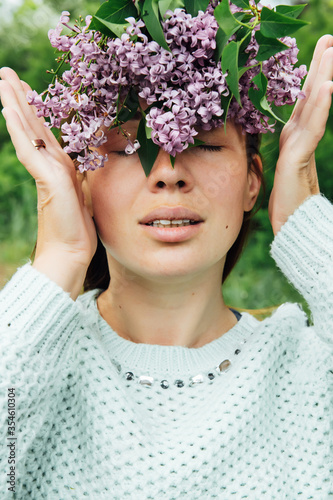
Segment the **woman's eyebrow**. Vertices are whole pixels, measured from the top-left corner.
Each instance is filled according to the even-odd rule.
[[[226,141],[226,137],[225,135],[221,135],[217,133],[214,133],[211,131],[207,132],[204,133],[200,132],[199,132],[197,136],[195,136],[197,139],[202,140],[206,142],[211,140],[216,142],[216,141],[220,142],[224,142]]]

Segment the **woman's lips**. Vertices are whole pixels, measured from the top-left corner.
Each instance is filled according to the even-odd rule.
[[[146,224],[151,222],[155,220],[187,220],[198,221],[202,222],[204,218],[195,212],[183,206],[176,206],[172,207],[168,206],[161,206],[156,208],[149,213],[143,218],[139,222],[142,224]]]
[[[155,239],[162,241],[171,243],[184,241],[196,235],[201,229],[204,221],[185,226],[173,227],[164,227],[166,228],[150,226],[145,224],[140,224],[141,227],[150,235]]]

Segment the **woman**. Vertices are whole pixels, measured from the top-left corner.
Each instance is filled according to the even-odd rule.
[[[173,169],[168,153],[161,149],[147,178],[136,154],[125,156],[126,138],[112,130],[98,152],[109,156],[105,168],[77,176],[72,162],[26,100],[27,87],[10,68],[1,68],[0,90],[7,127],[20,161],[35,178],[38,192],[38,239],[34,262],[21,268],[1,292],[1,391],[16,401],[15,434],[2,454],[1,490],[7,499],[15,489],[17,498],[81,499],[86,498],[176,499],[247,498],[329,498],[332,493],[332,367],[331,300],[332,206],[319,193],[313,152],[325,130],[332,95],[333,37],[328,35],[319,40],[304,89],[306,98],[298,101],[293,114],[281,133],[280,154],[268,211],[275,236],[271,253],[282,270],[309,302],[315,325],[308,328],[305,315],[296,305],[287,304],[261,323],[248,314],[237,315],[224,304],[221,283],[226,257],[241,230],[244,214],[253,208],[260,188],[260,156],[246,157],[246,138],[235,122],[198,134],[204,144],[178,153]],[[106,252],[111,281],[106,290],[93,290],[79,296],[97,244],[95,225]],[[137,120],[129,120],[125,129],[135,139]],[[7,460],[11,446],[16,454],[13,469]],[[0,413],[7,433],[8,411],[6,406]],[[207,191],[207,178],[214,179],[215,192]],[[163,228],[172,220],[185,227]]]

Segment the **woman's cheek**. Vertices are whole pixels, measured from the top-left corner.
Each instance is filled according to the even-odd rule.
[[[246,188],[246,182],[243,175],[225,173],[220,177],[221,183],[217,202],[219,207],[217,210],[219,213],[224,215],[223,218],[226,227],[236,238],[242,225],[244,214],[243,205],[244,207],[244,191]]]
[[[130,211],[133,204],[133,197],[129,189],[122,185],[114,184],[103,186],[101,190],[95,191],[93,200],[94,219],[98,233],[104,245],[108,247],[113,247],[117,246],[128,237],[129,230],[128,225],[136,222],[136,215]]]

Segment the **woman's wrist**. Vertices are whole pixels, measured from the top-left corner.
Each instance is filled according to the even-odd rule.
[[[71,298],[75,301],[78,296],[81,292],[88,266],[74,260],[68,259],[68,254],[63,255],[58,252],[49,251],[36,256],[32,265],[32,267],[46,276],[62,288],[65,292],[69,293]]]

